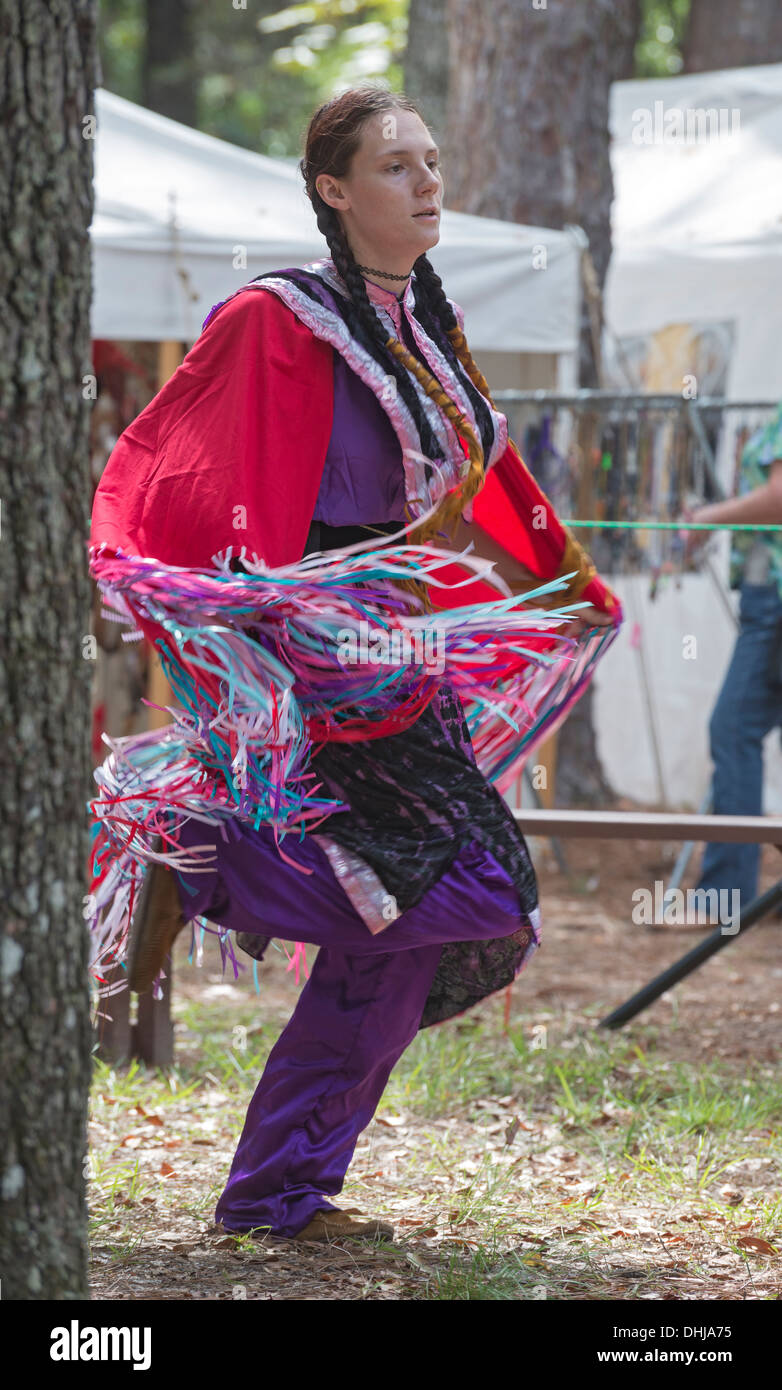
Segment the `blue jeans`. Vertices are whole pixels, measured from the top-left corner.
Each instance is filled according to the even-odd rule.
[[[711,756],[714,766],[713,789],[713,814],[761,816],[763,808],[763,739],[782,719],[782,690],[770,685],[767,670],[778,618],[782,615],[782,605],[776,585],[742,584],[740,592],[740,629],[728,671],[712,714],[709,727]],[[758,894],[760,844],[710,841],[705,848],[698,888],[739,889],[742,911]]]

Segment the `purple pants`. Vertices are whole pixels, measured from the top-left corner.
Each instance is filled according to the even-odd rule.
[[[273,831],[230,822],[225,831],[191,820],[181,827],[182,846],[213,845],[216,855],[215,872],[178,875],[184,919],[201,915],[221,926],[283,940],[313,943],[321,948],[291,1017],[272,1050],[251,1102],[225,1188],[215,1210],[215,1221],[236,1232],[265,1226],[278,1236],[295,1236],[319,1210],[336,1210],[328,1198],[340,1193],[358,1138],[372,1118],[395,1063],[415,1036],[444,943],[512,935],[524,920],[517,890],[489,851],[472,842],[421,900],[377,935],[372,935],[334,875],[324,849],[308,836],[302,843],[289,834],[282,843],[285,853],[314,872],[307,876],[286,865],[274,847]]]

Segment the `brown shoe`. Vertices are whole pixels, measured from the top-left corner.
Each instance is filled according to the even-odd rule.
[[[388,1223],[377,1219],[368,1218],[356,1208],[318,1211],[308,1225],[293,1238],[302,1241],[317,1241],[322,1242],[346,1237],[355,1238],[373,1238],[380,1236],[393,1240],[394,1236],[394,1227]],[[354,1213],[362,1219],[354,1220],[350,1213]]]
[[[173,872],[157,862],[151,862],[147,867],[134,913],[127,944],[127,963],[129,986],[133,992],[142,993],[148,991],[163,967],[176,937],[186,924],[182,912],[178,888]],[[158,835],[153,843],[154,852],[159,852],[163,849],[162,837]]]

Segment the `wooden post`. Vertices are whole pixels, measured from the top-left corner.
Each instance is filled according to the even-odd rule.
[[[174,1033],[171,1015],[171,1003],[173,988],[172,963],[170,955],[165,964],[166,976],[162,983],[162,998],[158,1000],[154,998],[151,991],[139,995],[137,1021],[131,1031],[132,1054],[150,1065],[164,1066],[174,1061]]]
[[[545,785],[539,788],[540,799],[544,809],[553,809],[554,805],[556,778],[557,750],[558,731],[555,731],[539,745],[536,756],[537,764],[543,768],[545,773]]]

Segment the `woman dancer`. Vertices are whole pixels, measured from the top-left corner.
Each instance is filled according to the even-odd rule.
[[[559,599],[589,603],[567,630],[571,635],[606,625],[612,641],[622,610],[524,468],[464,339],[462,311],[447,296],[425,253],[438,241],[443,185],[435,142],[413,103],[402,96],[367,86],[348,91],[319,109],[310,122],[301,170],[331,257],[257,278],[214,309],[180,369],[117,443],[96,494],[91,541],[120,557],[149,556],[167,566],[202,567],[238,532],[248,569],[250,551],[272,568],[361,541],[368,547],[423,515],[409,539],[422,544],[448,527],[477,528],[514,592],[560,577]],[[156,842],[129,932],[130,988],[150,988],[185,922],[202,918],[229,928],[258,960],[272,937],[316,944],[321,949],[291,1019],[273,1048],[255,1093],[215,1218],[231,1232],[259,1229],[304,1240],[394,1234],[389,1224],[334,1206],[359,1135],[372,1118],[392,1068],[419,1029],[452,1017],[513,981],[540,941],[537,886],[527,847],[502,796],[479,769],[462,702],[446,678],[418,716],[401,731],[359,743],[324,739],[310,766],[342,808],[281,855],[271,826],[235,816],[224,825],[187,817]],[[207,844],[213,853],[210,872],[170,871],[164,852],[172,842],[193,851]],[[497,596],[478,580],[468,587],[471,601]],[[158,610],[139,599],[150,633]],[[571,703],[589,676],[569,687]],[[95,576],[108,574],[94,551]]]

